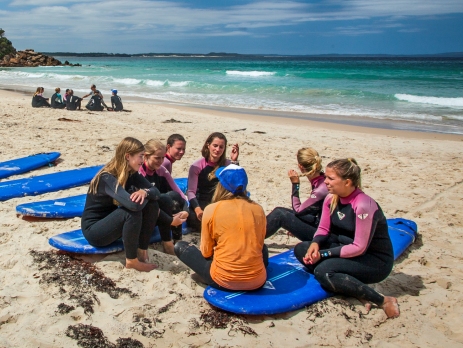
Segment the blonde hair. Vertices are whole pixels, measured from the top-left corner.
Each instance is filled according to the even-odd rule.
[[[145,157],[151,156],[152,155],[159,150],[167,151],[166,150],[166,146],[160,141],[156,139],[151,139],[144,145],[145,151]]]
[[[327,168],[333,169],[338,176],[345,180],[349,179],[352,183],[355,188],[361,188],[361,169],[354,158],[348,158],[346,159],[341,159],[335,160],[331,162],[327,165]],[[330,214],[333,213],[339,201],[339,195],[333,194],[330,207]]]
[[[215,203],[223,200],[238,199],[244,199],[248,201],[248,202],[252,202],[248,196],[247,195],[247,191],[244,191],[238,194],[234,194],[226,189],[219,181],[216,186],[214,194],[212,198],[212,203]]]
[[[304,168],[306,172],[302,173],[299,177],[306,176],[312,176],[313,174],[322,170],[322,160],[317,151],[312,148],[300,148],[297,153],[297,159],[299,164]]]
[[[35,91],[34,96],[36,96],[36,95],[41,93],[42,91],[42,87],[37,87],[36,92]]]
[[[55,87],[55,92],[58,93],[60,92],[60,88],[58,86],[56,89]]]
[[[103,173],[108,173],[116,177],[118,185],[123,186],[124,187],[129,177],[134,171],[129,165],[125,155],[133,155],[144,151],[144,146],[140,141],[132,137],[126,137],[117,146],[114,157],[101,169],[91,181],[89,189],[89,193],[96,194],[100,178]]]

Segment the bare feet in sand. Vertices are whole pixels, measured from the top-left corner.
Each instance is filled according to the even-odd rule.
[[[149,259],[148,252],[147,250],[139,249],[137,251],[137,259],[141,262],[145,263],[149,263]]]
[[[175,255],[174,246],[174,245],[173,241],[165,241],[167,242],[162,242],[163,247],[164,251],[166,254]]]
[[[137,270],[141,272],[149,272],[157,268],[157,265],[149,263],[140,262],[137,258],[133,259],[126,259],[126,266],[124,266],[128,269],[133,269]]]
[[[365,315],[366,313],[367,315],[370,311],[372,306],[371,303],[366,300],[359,299],[361,300],[359,301],[363,304],[366,311]]]
[[[384,296],[384,301],[382,307],[388,318],[395,318],[399,317],[400,313],[398,302],[396,298],[388,296]]]

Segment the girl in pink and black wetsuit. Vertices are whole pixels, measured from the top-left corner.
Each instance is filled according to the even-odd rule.
[[[163,161],[166,152],[164,144],[158,140],[152,139],[145,144],[144,162],[138,172],[145,177],[149,182],[159,190],[161,194],[158,201],[160,210],[159,217],[157,221],[157,225],[159,229],[164,250],[167,254],[174,254],[174,241],[182,240],[182,223],[185,222],[189,214],[187,198],[177,185],[166,168],[161,165]]]
[[[162,164],[167,170],[168,172],[172,174],[172,167],[173,163],[182,158],[185,153],[186,145],[186,140],[182,135],[178,134],[173,134],[168,137],[166,147],[166,152],[164,160]]]
[[[204,144],[201,152],[203,157],[194,162],[190,168],[188,178],[188,190],[187,194],[190,204],[190,213],[187,222],[189,226],[201,232],[201,221],[204,208],[211,203],[212,199],[218,180],[215,176],[215,172],[217,168],[226,166],[231,163],[238,164],[239,150],[238,144],[234,144],[231,151],[230,160],[226,159],[226,154],[225,150],[227,145],[227,139],[222,133],[214,132],[208,136]]]
[[[382,295],[365,284],[377,283],[387,278],[393,267],[393,251],[385,216],[377,203],[360,189],[360,169],[355,159],[342,159],[329,163],[325,172],[326,177],[325,182],[330,193],[326,198],[323,204],[320,224],[311,243],[305,241],[295,246],[294,253],[298,259],[315,277],[326,290],[348,296],[354,297],[365,303],[368,310],[371,302],[383,308],[386,314],[390,318],[398,317],[400,313],[396,298]]]
[[[322,161],[317,151],[311,148],[301,148],[297,153],[298,166],[303,174],[299,176],[295,170],[289,170],[288,175],[292,183],[292,209],[281,207],[275,208],[267,217],[266,239],[270,237],[281,228],[285,229],[296,237],[302,241],[311,241],[319,223],[323,201],[328,193],[328,191],[324,182],[325,178],[322,168]],[[299,196],[300,177],[304,176],[308,178],[312,187],[311,193],[308,199],[301,204]]]

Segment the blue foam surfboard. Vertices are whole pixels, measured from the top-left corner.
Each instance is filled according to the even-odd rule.
[[[52,192],[82,185],[89,183],[102,166],[94,166],[84,168],[64,171],[50,174],[15,180],[6,181],[0,183],[0,201],[4,201],[13,198],[34,195],[38,195],[43,193]]]
[[[295,258],[293,249],[270,258],[267,270],[267,281],[263,288],[252,291],[223,291],[208,286],[204,292],[204,298],[212,305],[221,309],[238,314],[267,315],[282,313],[299,309],[329,297],[331,293],[325,291],[313,275],[305,271],[301,263]],[[389,232],[393,246],[395,260],[409,246],[413,243],[416,236],[417,226],[413,221],[402,219],[388,219]]]
[[[60,152],[52,152],[48,153],[43,153],[32,155],[27,157],[19,158],[3,162],[0,162],[0,179],[30,171],[46,165],[49,165],[53,162],[60,156]]]
[[[84,194],[58,199],[21,204],[16,207],[16,213],[26,216],[30,216],[44,218],[70,218],[82,216],[85,204],[86,194]],[[187,178],[176,178],[174,180],[182,192],[186,192],[187,188]]]
[[[54,236],[49,239],[49,244],[58,249],[69,252],[87,254],[107,254],[122,251],[124,248],[122,240],[120,239],[109,245],[104,247],[95,247],[89,244],[83,235],[82,230],[79,229]],[[150,240],[150,244],[162,241],[157,226]],[[186,222],[182,226],[182,233],[185,234],[189,233],[189,230],[186,226]]]

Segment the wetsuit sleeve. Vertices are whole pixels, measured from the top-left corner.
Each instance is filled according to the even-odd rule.
[[[200,249],[203,257],[208,258],[213,256],[214,248],[216,244],[213,238],[212,222],[213,214],[215,209],[215,205],[210,205],[205,208],[202,219],[201,226],[201,240]]]
[[[340,251],[340,257],[345,258],[350,258],[362,255],[366,252],[374,235],[378,221],[375,212],[379,209],[375,201],[366,195],[358,196],[359,203],[354,202],[354,209],[356,216],[355,234],[353,243],[342,247]]]
[[[181,197],[185,200],[187,200],[187,198],[184,193],[183,193],[175,182],[170,173],[165,167],[161,166],[160,169],[161,174],[166,180],[172,191],[174,191],[180,194]]]
[[[117,184],[116,178],[112,175],[107,173],[103,173],[100,177],[100,181],[99,185],[104,185],[104,193],[114,199],[118,202],[124,207],[132,211],[141,211],[145,206],[148,200],[146,200],[141,204],[134,202],[130,199],[130,195],[122,186]]]
[[[198,163],[199,162],[194,162],[190,168],[189,170],[188,181],[188,188],[187,195],[189,202],[190,200],[190,205],[193,210],[197,207],[199,207],[199,203],[196,197],[196,193],[198,184],[198,179],[201,169]]]
[[[146,191],[148,194],[147,198],[150,200],[158,200],[160,195],[160,193],[158,189],[154,186],[141,174],[137,172],[137,173],[132,174],[131,178],[133,183],[137,188],[142,189],[149,189]]]
[[[377,220],[375,212],[379,209],[375,201],[366,195],[359,195],[356,200],[352,203],[352,207],[356,215],[355,224],[355,234],[353,242],[350,244],[320,251],[322,258],[331,257],[351,258],[362,255],[366,252],[374,235],[378,221]]]
[[[330,207],[332,195],[328,195],[325,199],[323,203],[321,217],[319,225],[317,230],[312,241],[320,245],[322,243],[326,241],[329,237],[331,221]]]
[[[166,168],[166,170],[170,173],[172,173],[172,162],[166,157],[168,156],[166,156],[163,161],[162,166]]]
[[[293,210],[297,213],[299,213],[310,207],[316,203],[322,200],[327,196],[328,192],[325,184],[323,182],[319,187],[313,188],[309,197],[305,202],[301,204],[299,196],[299,184],[293,184],[292,195],[292,204]]]

